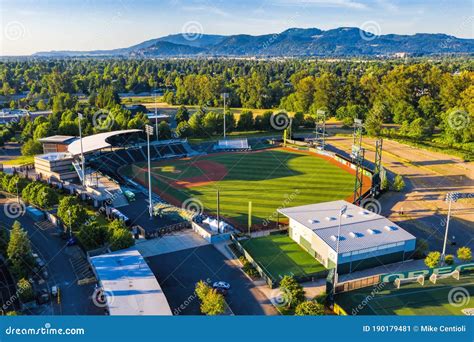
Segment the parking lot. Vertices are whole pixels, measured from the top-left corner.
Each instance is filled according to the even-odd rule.
[[[235,315],[277,315],[276,310],[265,295],[259,291],[247,277],[212,245],[207,245],[146,258],[147,262],[157,278],[167,298],[174,315],[200,315],[199,300],[194,294],[195,284],[200,280],[208,281],[211,285],[214,281],[221,280],[231,283],[231,288],[225,298],[231,309]]]

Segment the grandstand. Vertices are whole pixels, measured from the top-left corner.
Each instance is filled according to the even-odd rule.
[[[219,140],[217,144],[215,145],[214,146],[214,150],[219,151],[247,151],[251,150],[251,148],[249,144],[247,139],[233,139],[229,140]]]

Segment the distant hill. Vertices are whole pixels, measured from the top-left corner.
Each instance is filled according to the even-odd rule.
[[[82,51],[55,51],[34,53],[34,56],[54,57],[87,56],[148,57],[191,56],[269,56],[282,57],[286,56],[305,57],[313,56],[324,57],[369,56],[391,56],[395,54],[422,55],[447,54],[474,54],[474,39],[463,39],[443,34],[428,34],[420,33],[412,35],[403,35],[391,34],[376,36],[368,32],[352,27],[343,27],[325,31],[315,28],[302,29],[298,28],[292,28],[279,33],[255,36],[242,34],[229,36],[200,34],[193,36],[187,36],[183,34],[176,34],[149,40],[127,48],[108,50]]]

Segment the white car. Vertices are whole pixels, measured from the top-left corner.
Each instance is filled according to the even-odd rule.
[[[231,286],[230,285],[229,283],[222,281],[218,281],[213,283],[213,288],[218,289],[222,289],[229,290]]]
[[[51,295],[55,297],[58,295],[58,290],[59,290],[57,285],[53,286],[51,288]]]

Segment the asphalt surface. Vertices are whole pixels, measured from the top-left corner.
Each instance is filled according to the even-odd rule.
[[[91,299],[94,289],[94,284],[82,285],[77,285],[77,281],[81,275],[77,275],[72,265],[71,260],[78,252],[78,246],[66,247],[66,241],[55,235],[55,229],[41,230],[34,225],[34,221],[25,214],[16,218],[27,232],[31,241],[33,250],[45,261],[48,275],[42,287],[49,289],[54,285],[58,285],[60,290],[60,300],[54,299],[51,305],[44,305],[35,313],[43,315],[104,315],[103,309],[95,307]],[[15,220],[5,215],[5,200],[0,200],[0,220],[5,226],[10,227]]]
[[[200,315],[200,303],[194,292],[196,283],[201,279],[211,284],[215,281],[223,280],[231,284],[231,288],[225,297],[228,304],[235,315],[277,315],[276,309],[271,304],[268,298],[264,296],[242,272],[228,260],[212,245],[208,245],[194,248],[147,258],[147,262],[157,278],[165,294],[174,315]]]

